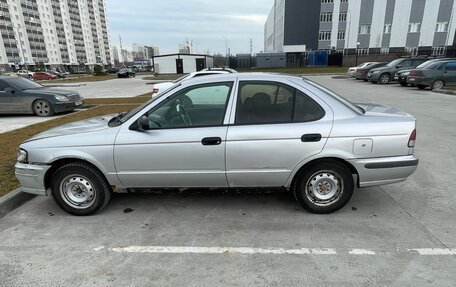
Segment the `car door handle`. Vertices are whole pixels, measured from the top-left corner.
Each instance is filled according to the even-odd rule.
[[[320,134],[306,134],[302,136],[301,139],[302,142],[317,142],[321,141],[322,137],[322,135]]]
[[[222,139],[219,137],[207,137],[202,139],[202,145],[206,146],[213,145],[220,145],[222,143]]]

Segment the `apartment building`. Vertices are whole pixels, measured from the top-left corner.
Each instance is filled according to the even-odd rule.
[[[16,69],[33,66],[60,68],[64,70],[77,71],[83,71],[96,64],[107,65],[111,63],[111,52],[106,13],[105,0],[0,0],[0,67]]]
[[[413,55],[421,54],[444,55],[448,53],[455,53],[456,40],[455,36],[456,20],[456,1],[452,0],[305,0],[276,0],[265,25],[265,52],[278,52],[295,53],[313,50],[335,50],[350,54],[381,54],[409,52]]]

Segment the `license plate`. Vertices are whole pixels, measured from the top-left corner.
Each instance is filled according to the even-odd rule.
[[[398,77],[396,76],[395,75],[394,80],[398,80]]]
[[[415,78],[408,78],[408,80],[412,82],[415,81]]]
[[[83,101],[77,101],[75,104],[75,106],[79,106],[83,105]]]

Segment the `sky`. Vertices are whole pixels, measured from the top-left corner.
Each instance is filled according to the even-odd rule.
[[[108,23],[112,45],[119,46],[119,34],[122,39],[122,47],[130,50],[133,43],[158,46],[161,54],[174,53],[178,52],[178,45],[184,43],[186,39],[193,40],[194,53],[205,53],[209,50],[210,54],[218,53],[225,54],[227,45],[230,49],[232,54],[250,52],[250,38],[253,42],[253,53],[259,52],[264,49],[264,24],[275,0],[137,0],[107,0]]]

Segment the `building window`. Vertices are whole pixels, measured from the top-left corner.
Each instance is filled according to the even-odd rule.
[[[389,54],[389,48],[381,48],[380,52],[382,55],[387,54]]]
[[[432,47],[432,56],[441,56],[445,55],[445,47]]]
[[[331,40],[331,31],[320,31],[319,34],[319,40],[322,41],[327,41]]]
[[[360,25],[359,28],[359,34],[370,34],[371,26],[370,24],[365,24],[367,25]]]
[[[325,3],[323,4],[330,3],[334,3],[334,0],[321,0],[321,3]]]
[[[358,49],[357,51],[358,55],[368,55],[369,53],[369,49],[367,48],[361,48],[363,49]]]
[[[448,22],[438,22],[436,26],[436,32],[448,32]]]
[[[333,13],[331,12],[323,12],[325,13],[321,13],[320,18],[320,22],[332,22],[332,17]]]
[[[421,27],[421,23],[410,23],[408,28],[408,32],[411,33],[420,33]]]
[[[341,0],[340,3],[348,3],[348,0]]]
[[[385,24],[384,27],[384,34],[391,34],[391,30],[392,24]]]
[[[341,12],[339,15],[339,22],[346,22],[347,20],[347,12]]]
[[[345,30],[341,30],[339,31],[338,32],[338,38],[336,39],[341,40],[345,40]]]

